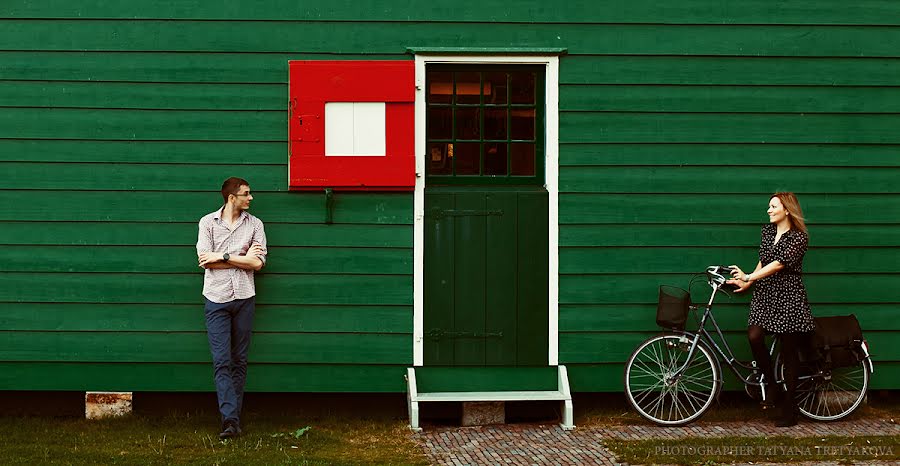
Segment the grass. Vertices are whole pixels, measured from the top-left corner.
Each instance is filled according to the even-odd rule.
[[[618,456],[619,461],[635,464],[671,464],[702,465],[769,462],[774,463],[786,463],[803,461],[816,462],[829,461],[843,464],[872,460],[900,462],[900,435],[870,436],[782,437],[742,437],[737,431],[734,436],[715,438],[660,439],[633,441],[605,439],[603,444]],[[615,395],[595,400],[576,422],[581,427],[600,427],[611,428],[630,425],[649,425],[649,421],[645,420],[629,407],[623,396]],[[749,421],[754,422],[771,422],[772,413],[763,412],[756,402],[741,393],[726,393],[697,423]],[[869,403],[861,407],[847,419],[876,419],[892,424],[900,423],[900,392],[874,392],[869,394]]]
[[[247,419],[243,436],[222,442],[217,437],[217,418],[206,415],[191,415],[181,414],[156,417],[127,416],[122,418],[93,421],[69,418],[0,417],[0,431],[5,436],[0,444],[0,456],[5,464],[94,464],[147,465],[187,464],[222,465],[350,465],[363,464],[406,465],[427,464],[425,457],[412,439],[403,421],[336,419],[305,421],[287,417],[263,417]]]

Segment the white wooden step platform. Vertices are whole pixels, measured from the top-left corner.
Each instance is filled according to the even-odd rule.
[[[567,373],[565,366],[557,366],[558,385],[556,390],[522,391],[506,391],[430,392],[422,393],[418,392],[415,367],[408,368],[406,377],[408,391],[407,395],[410,420],[410,428],[415,431],[421,431],[419,423],[419,402],[458,402],[481,401],[487,402],[508,401],[561,401],[563,406],[561,427],[565,430],[575,429],[573,422],[573,408]]]

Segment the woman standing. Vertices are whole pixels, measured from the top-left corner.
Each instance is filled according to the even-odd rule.
[[[752,273],[747,274],[734,265],[733,279],[727,282],[738,286],[737,292],[743,292],[752,284],[756,284],[751,302],[748,323],[748,336],[753,354],[761,370],[770,392],[772,401],[780,405],[781,412],[775,426],[784,427],[796,425],[796,409],[795,396],[799,364],[797,352],[801,344],[815,327],[802,278],[802,262],[808,246],[808,236],[800,204],[792,192],[778,192],[771,196],[768,209],[769,223],[762,227],[759,251],[759,261]],[[765,333],[775,333],[781,342],[781,357],[784,362],[786,392],[782,392],[770,383],[775,380],[771,362],[764,343]]]

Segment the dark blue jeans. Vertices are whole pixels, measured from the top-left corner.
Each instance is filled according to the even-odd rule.
[[[255,297],[223,303],[215,303],[205,298],[205,315],[209,344],[213,359],[214,369],[214,377],[219,407],[223,422],[232,421],[239,424],[247,369],[247,359],[251,335],[252,325],[255,309]]]

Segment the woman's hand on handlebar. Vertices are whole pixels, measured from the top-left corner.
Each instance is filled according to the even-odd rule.
[[[736,265],[731,265],[730,268],[732,269],[731,273],[732,277],[738,278],[739,279],[743,277],[744,276],[744,272]]]
[[[734,285],[737,288],[732,291],[735,293],[739,293],[743,292],[749,288],[750,288],[751,284],[750,282],[746,282],[742,280],[736,279],[731,279],[726,281],[726,284]]]

